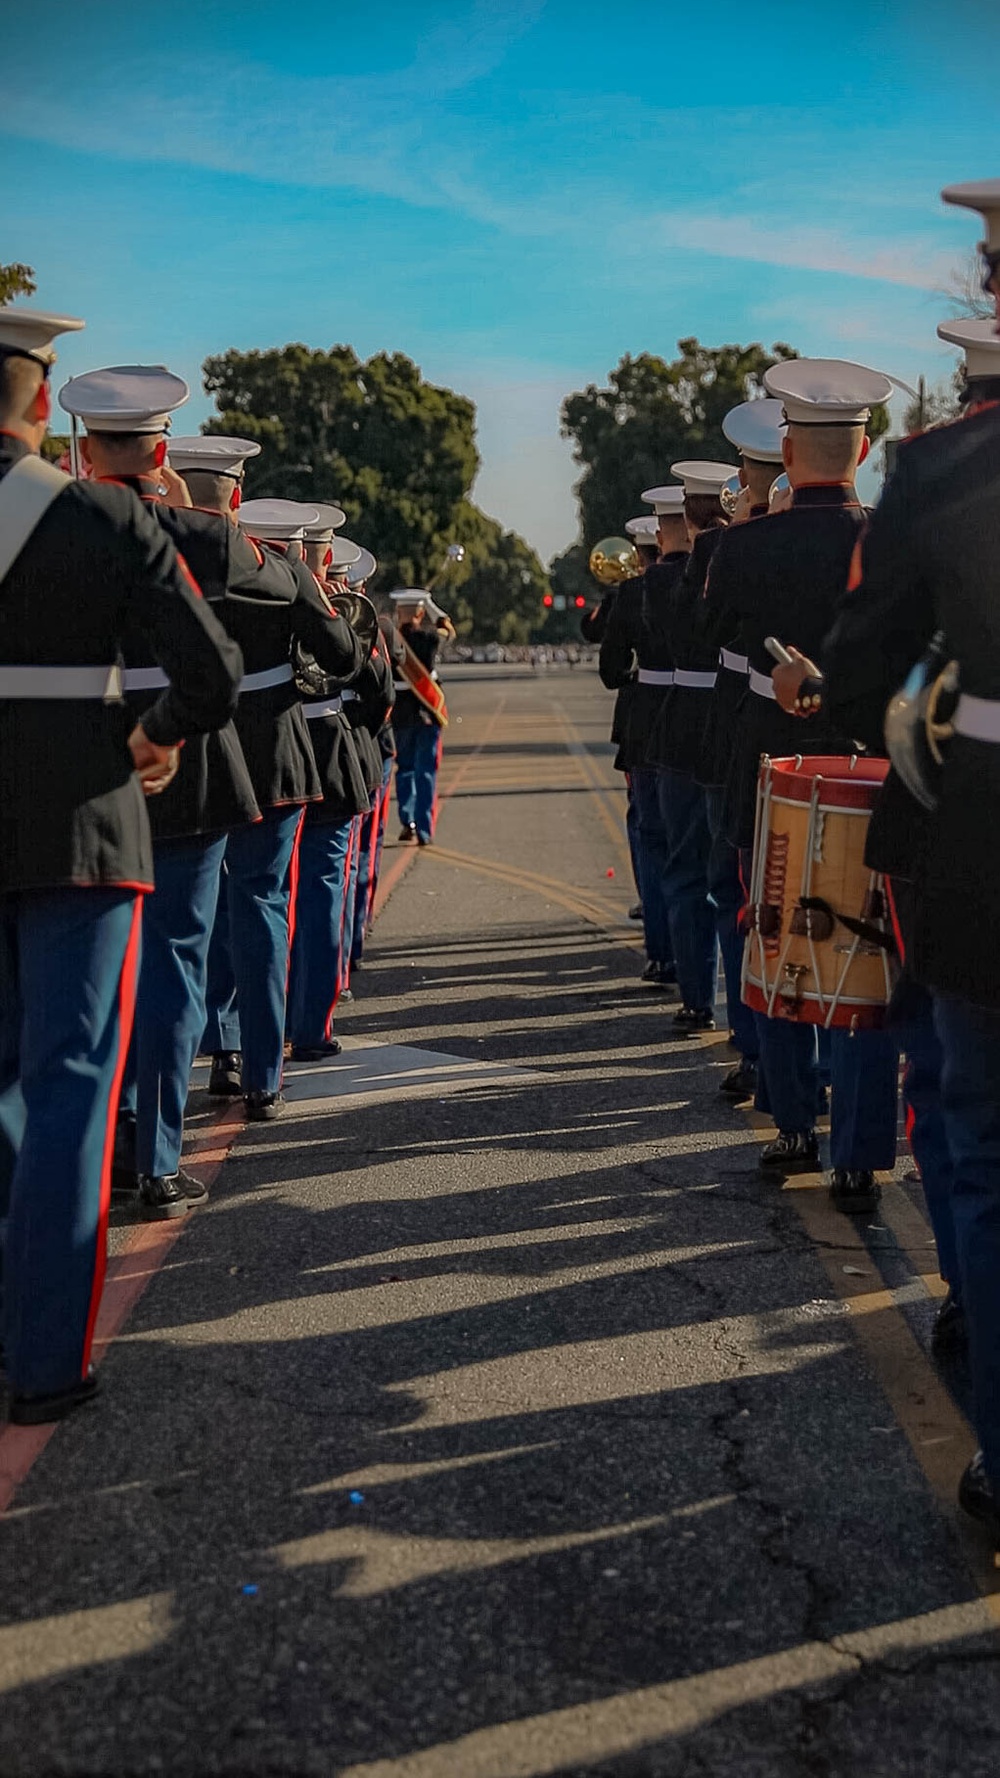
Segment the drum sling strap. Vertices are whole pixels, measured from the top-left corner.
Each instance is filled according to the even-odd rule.
[[[860,920],[836,911],[822,898],[802,897],[792,915],[792,930],[798,930],[795,925],[795,916],[800,910],[807,915],[807,921],[800,927],[803,934],[823,941],[830,936],[838,922],[861,941],[882,948],[891,956],[897,953],[896,940],[891,930],[886,930],[866,920]],[[822,917],[824,928],[829,921],[827,930],[822,930],[808,917],[818,913]]]
[[[18,461],[0,482],[0,584],[27,543],[48,508],[72,479],[38,456],[29,455]]]

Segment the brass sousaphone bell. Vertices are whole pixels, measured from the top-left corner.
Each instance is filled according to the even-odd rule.
[[[588,566],[591,574],[598,583],[606,588],[616,586],[642,573],[642,563],[634,544],[629,539],[615,536],[602,539],[591,549]]]

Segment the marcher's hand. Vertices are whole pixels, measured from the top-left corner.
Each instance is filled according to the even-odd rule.
[[[752,505],[752,497],[748,487],[743,487],[738,495],[732,512],[730,521],[731,525],[737,525],[746,522],[750,517]]]
[[[190,491],[182,476],[167,465],[163,465],[157,472],[160,485],[165,488],[165,503],[172,507],[192,508],[193,503]]]
[[[132,731],[128,742],[134,766],[146,797],[161,794],[169,785],[175,776],[179,767],[180,751],[178,746],[158,746],[150,741],[140,722]]]
[[[811,677],[821,677],[819,670],[811,660],[791,645],[787,645],[787,650],[793,657],[791,664],[776,664],[771,676],[777,702],[786,713],[802,715],[795,708],[797,695],[804,680]]]

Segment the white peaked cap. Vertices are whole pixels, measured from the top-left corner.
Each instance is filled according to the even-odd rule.
[[[737,472],[737,465],[703,460],[687,460],[671,465],[671,473],[683,480],[683,491],[685,495],[718,495],[720,490]]]
[[[763,398],[742,403],[728,412],[722,422],[722,430],[725,436],[743,456],[759,462],[782,463],[783,419],[783,404],[775,398]]]
[[[46,366],[54,362],[56,354],[52,346],[53,339],[61,333],[79,331],[85,327],[84,320],[26,308],[0,306],[0,349],[33,358]]]
[[[362,554],[362,548],[348,538],[331,534],[332,560],[330,571],[335,573],[339,570],[345,570],[360,561]]]
[[[978,211],[983,217],[986,231],[984,245],[991,252],[1000,250],[1000,178],[959,184],[947,187],[940,193],[944,202]]]
[[[641,495],[642,500],[652,505],[657,516],[679,516],[683,513],[684,490],[680,483],[645,490]]]
[[[315,524],[307,525],[305,535],[307,541],[315,541],[329,542],[334,531],[344,524],[347,515],[337,505],[315,502],[313,505],[318,514]]]
[[[657,519],[655,514],[640,516],[627,521],[625,525],[625,532],[636,543],[652,546],[657,543]]]
[[[770,394],[781,400],[789,424],[861,424],[869,418],[872,406],[887,400],[893,391],[893,383],[884,374],[848,361],[802,358],[773,365],[764,373],[764,384]]]
[[[369,581],[376,572],[378,567],[377,559],[372,552],[362,546],[359,559],[348,567],[346,577],[349,585],[353,587],[362,585]]]
[[[424,589],[409,588],[393,591],[390,595],[391,600],[398,604],[426,604],[428,596]]]
[[[964,353],[967,378],[1000,377],[1000,338],[996,331],[996,323],[990,318],[977,319],[963,319],[939,324],[936,331],[939,339],[960,346]]]
[[[189,399],[189,388],[186,382],[162,366],[129,365],[104,368],[70,379],[58,393],[59,404],[64,410],[80,419],[89,431],[152,433],[162,433],[169,429],[171,413]]]
[[[171,438],[169,449],[169,465],[177,471],[199,470],[236,477],[240,476],[245,461],[260,454],[260,443],[244,439],[211,434]]]
[[[262,498],[243,502],[236,515],[241,526],[253,536],[272,541],[303,541],[306,527],[316,525],[319,515],[317,507],[277,498]]]

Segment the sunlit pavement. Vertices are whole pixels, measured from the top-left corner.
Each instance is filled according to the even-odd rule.
[[[869,1227],[832,1212],[819,1178],[782,1190],[753,1177],[759,1134],[716,1090],[730,1058],[724,1038],[674,1042],[668,1004],[642,985],[622,822],[623,793],[605,740],[611,708],[593,673],[466,670],[453,674],[438,845],[420,855],[390,846],[383,875],[393,889],[340,1027],[346,1051],[334,1066],[290,1070],[286,1120],[233,1135],[196,1088],[191,1133],[216,1178],[210,1208],[164,1239],[115,1230],[114,1325],[141,1294],[103,1363],[104,1395],[40,1448],[0,1528],[0,1774],[313,1774],[346,1778],[514,1778],[573,1773],[743,1778],[968,1778],[1000,1771],[1000,1683],[992,1554],[959,1524],[951,1496],[973,1441],[953,1394],[925,1356],[937,1285],[929,1231],[904,1161]]]

